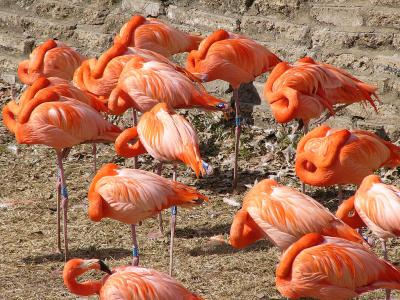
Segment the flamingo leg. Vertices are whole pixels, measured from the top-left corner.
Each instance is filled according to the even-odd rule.
[[[388,260],[387,249],[386,244],[386,240],[382,240],[382,246],[384,258],[387,262]],[[385,291],[386,295],[386,300],[390,300],[391,289],[390,291],[390,289],[386,289]]]
[[[61,200],[61,184],[59,172],[59,168],[57,168],[57,181],[56,185],[57,193],[57,249],[59,253],[62,253],[61,244],[61,206],[60,208]]]
[[[238,157],[240,140],[241,128],[240,106],[238,88],[233,90],[233,95],[235,103],[235,122],[236,126],[235,131],[235,154],[234,163],[233,182],[233,190],[235,193],[237,186],[238,174]]]
[[[134,224],[131,225],[131,230],[133,245],[132,252],[133,256],[132,265],[134,266],[138,266],[139,264],[139,249],[137,240],[136,229],[136,225]]]
[[[138,119],[137,112],[135,109],[132,109],[132,120],[134,127],[136,127],[138,123]],[[138,158],[136,155],[134,158],[134,168],[137,169],[138,167]]]
[[[338,187],[338,195],[339,205],[342,203],[343,199],[343,190],[342,185],[339,184]]]
[[[94,174],[96,174],[97,170],[97,145],[98,144],[94,143],[92,145],[92,151],[94,163]]]
[[[177,206],[173,206],[171,209],[171,222],[170,227],[171,225],[170,242],[170,260],[169,271],[169,275],[172,276],[173,264],[173,254],[174,238],[176,226]],[[176,173],[177,167],[178,166],[174,165],[172,181],[176,181]]]
[[[57,151],[57,158],[59,170],[60,179],[61,187],[61,202],[62,200],[61,206],[63,210],[63,220],[64,242],[64,260],[67,261],[68,259],[68,245],[67,224],[67,217],[68,199],[68,195],[65,178],[63,165],[62,160],[69,151],[70,150],[65,150],[63,151]]]
[[[160,211],[158,215],[159,225],[159,231],[157,232],[150,233],[149,236],[151,238],[161,238],[164,234],[163,226],[162,211]],[[162,166],[163,166],[162,162],[160,162],[157,167],[157,175],[161,176],[162,170]]]

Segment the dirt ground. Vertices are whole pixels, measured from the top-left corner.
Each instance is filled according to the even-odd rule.
[[[197,180],[191,171],[183,167],[179,167],[178,180],[197,188],[211,199],[207,205],[189,210],[179,209],[175,247],[175,276],[184,286],[207,299],[283,299],[275,288],[274,274],[280,253],[269,241],[261,241],[248,248],[238,251],[225,244],[214,242],[212,236],[223,235],[227,240],[233,216],[240,207],[244,193],[254,181],[273,176],[284,184],[299,187],[292,165],[294,150],[287,132],[291,129],[276,125],[272,120],[266,120],[270,125],[269,131],[248,124],[244,126],[240,156],[239,195],[232,195],[230,188],[234,132],[233,125],[224,120],[223,115],[194,111],[187,115],[199,132],[203,159],[211,163],[215,171],[213,176]],[[16,145],[15,139],[1,123],[0,128],[0,238],[0,299],[79,299],[67,291],[62,282],[63,257],[56,250],[55,151],[44,146]],[[91,145],[82,145],[74,148],[65,162],[65,166],[70,199],[68,214],[71,257],[104,259],[111,267],[125,265],[131,263],[131,250],[130,227],[113,220],[104,220],[98,223],[91,222],[87,216],[87,190],[93,175]],[[168,272],[168,257],[169,235],[167,231],[163,238],[155,240],[147,238],[147,234],[157,228],[156,219],[147,220],[138,228],[141,265]],[[337,204],[336,189],[307,189],[310,195],[335,212]],[[111,145],[99,145],[98,164],[112,162],[130,167],[134,162],[117,157]],[[400,240],[390,240],[388,248],[392,263],[400,266]],[[386,177],[387,182],[400,185],[398,169],[393,171],[383,170],[378,173]],[[144,155],[140,160],[140,167],[149,170],[155,167],[150,157]],[[9,86],[0,84],[1,107],[9,98]],[[381,290],[363,296],[358,299],[382,299],[385,293]],[[163,213],[165,228],[169,223],[170,211]],[[354,191],[354,187],[348,186],[345,193],[349,197]],[[171,176],[171,168],[165,168],[163,176]],[[380,242],[374,248],[381,257]],[[393,299],[400,299],[400,293],[392,293]],[[227,204],[235,200],[239,206]],[[126,124],[126,120],[120,120],[120,125]]]

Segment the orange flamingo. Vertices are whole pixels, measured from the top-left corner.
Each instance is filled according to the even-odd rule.
[[[356,297],[361,294],[380,288],[400,289],[400,272],[392,265],[385,261],[380,259],[371,251],[359,244],[340,238],[322,236],[317,233],[311,233],[304,236],[286,250],[282,256],[276,271],[276,287],[282,295],[291,299],[298,299],[302,297],[310,297],[318,299],[332,299],[343,300]]]
[[[158,299],[173,300],[177,299],[188,300],[201,300],[201,298],[190,292],[174,279],[166,274],[151,269],[129,266],[119,267],[111,271],[107,265],[102,261],[97,259],[90,259],[86,260],[75,258],[68,261],[64,266],[63,275],[64,283],[70,292],[80,296],[88,296],[98,294],[101,300],[114,300],[121,299],[128,300],[151,299]],[[100,280],[92,281],[78,282],[77,278],[91,270],[96,270],[104,272],[108,274]]]
[[[400,237],[400,220],[399,216],[400,210],[400,189],[394,186],[383,184],[378,175],[370,175],[365,177],[355,195],[341,204],[336,214],[342,220],[354,228],[358,228],[367,225],[372,231],[372,232],[382,240],[382,246],[385,260],[388,260],[386,245],[386,239]],[[390,292],[388,289],[387,294],[387,299],[390,299]]]
[[[84,61],[80,67],[75,70],[74,77],[74,84],[83,90],[86,90],[98,96],[108,97],[117,84],[118,83],[118,79],[126,63],[136,55],[138,55],[150,61],[154,60],[163,62],[170,65],[174,68],[190,76],[189,72],[185,71],[184,69],[173,63],[163,56],[155,52],[135,47],[128,47],[122,44],[116,43],[99,57],[99,59],[92,58]]]
[[[119,34],[114,38],[114,43],[119,43],[128,46],[134,46],[139,48],[151,50],[160,54],[168,58],[177,53],[186,52],[196,49],[203,38],[200,36],[195,36],[187,34],[168,25],[154,18],[145,18],[139,15],[134,16],[126,23],[122,27]]]
[[[361,81],[343,70],[327,64],[318,63],[308,57],[299,60],[292,65],[286,62],[281,62],[274,68],[264,86],[264,97],[271,106],[272,112],[277,122],[282,123],[286,123],[294,119],[298,119],[300,127],[304,124],[304,132],[307,133],[310,119],[317,118],[327,109],[333,114],[334,112],[334,105],[344,103],[346,106],[356,102],[367,101],[376,109],[373,99],[379,100],[376,94],[377,88]]]
[[[325,235],[341,237],[355,242],[362,243],[363,241],[362,237],[358,235],[356,231],[337,218],[327,209],[312,198],[292,188],[280,185],[275,181],[271,179],[265,179],[254,186],[247,194],[244,199],[242,208],[236,215],[231,226],[230,237],[230,244],[236,248],[242,248],[247,246],[262,238],[268,237],[277,246],[282,250],[286,249],[293,243],[305,234],[313,232],[319,232]]]
[[[150,111],[143,114],[137,126],[126,130],[120,134],[115,143],[116,153],[124,157],[135,157],[147,151],[152,157],[160,162],[157,175],[161,175],[161,163],[174,162],[174,169],[173,180],[176,180],[176,162],[180,161],[189,166],[195,171],[197,178],[200,174],[204,175],[207,164],[201,160],[199,149],[197,133],[190,123],[184,117],[177,114],[165,103],[160,103],[153,107]],[[172,209],[171,230],[170,263],[170,275],[172,275],[173,259],[173,245],[176,222],[177,209],[175,205]],[[160,229],[162,235],[162,219],[160,214]],[[133,146],[128,142],[132,140],[137,140]]]
[[[120,114],[130,107],[142,112],[147,111],[160,102],[164,102],[175,108],[186,108],[199,107],[210,110],[226,110],[229,106],[222,100],[214,97],[208,94],[202,86],[194,83],[186,75],[179,72],[170,64],[164,63],[160,61],[149,60],[137,55],[124,65],[125,66],[119,78],[117,86],[112,92],[109,98],[108,107],[114,114]]]
[[[116,164],[106,164],[97,173],[90,186],[88,198],[89,200],[89,218],[93,221],[97,222],[104,218],[111,218],[127,224],[132,224],[133,254],[133,265],[138,265],[139,261],[138,247],[135,229],[134,225],[149,217],[155,216],[164,209],[174,206],[178,206],[189,207],[202,204],[204,201],[208,201],[207,197],[199,193],[195,189],[175,181],[171,181],[153,173],[135,169],[120,169]]]
[[[235,136],[235,156],[234,165],[233,188],[235,191],[237,183],[237,160],[239,145],[239,140],[241,131],[240,116],[240,107],[238,91],[241,84],[250,82],[263,73],[271,70],[274,66],[280,62],[280,59],[263,46],[246,37],[228,32],[224,30],[217,30],[201,42],[198,50],[193,50],[189,55],[187,59],[187,69],[203,81],[211,81],[219,79],[229,82],[233,88],[233,95],[235,102],[235,108],[236,116],[235,121],[236,125]]]
[[[102,117],[95,109],[84,103],[71,98],[60,96],[50,89],[46,93],[42,93],[31,100],[20,110],[17,118],[7,106],[3,109],[3,121],[7,128],[15,134],[16,139],[19,144],[40,144],[49,146],[56,150],[60,184],[59,195],[57,203],[57,211],[58,250],[61,250],[60,233],[60,218],[59,209],[61,195],[64,221],[64,236],[65,260],[68,256],[67,217],[68,196],[62,160],[72,146],[89,142],[114,142],[121,130],[112,124],[107,122]]]
[[[363,130],[333,129],[323,124],[311,131],[301,139],[297,146],[296,161],[295,167],[297,176],[305,183],[316,186],[328,186],[338,184],[354,184],[359,185],[365,176],[372,174],[375,170],[381,167],[395,167],[400,165],[400,147],[382,139],[370,132]]]
[[[86,58],[80,54],[75,50],[60,42],[50,39],[45,42],[34,49],[30,55],[30,59],[22,61],[19,65],[18,70],[18,75],[21,81],[26,84],[31,85],[34,81],[40,77],[59,77],[70,81],[73,77],[74,72]]]

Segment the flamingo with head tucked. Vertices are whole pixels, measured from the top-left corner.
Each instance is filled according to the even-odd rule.
[[[19,112],[17,116],[6,106],[3,110],[3,121],[7,128],[15,134],[16,139],[19,144],[40,144],[49,146],[56,150],[60,185],[58,193],[62,195],[62,204],[64,220],[64,254],[66,260],[68,256],[67,217],[68,196],[62,160],[65,156],[71,147],[84,143],[105,142],[114,142],[121,131],[119,128],[103,119],[99,112],[90,106],[75,99],[62,96],[51,90],[47,90],[26,103]],[[60,233],[60,216],[58,212],[58,249],[61,250]],[[57,209],[59,210],[60,197],[58,197]]]
[[[171,300],[179,299],[186,300],[201,300],[201,298],[189,291],[174,279],[166,274],[150,269],[138,267],[130,266],[119,267],[112,270],[102,261],[97,259],[88,259],[86,260],[75,258],[68,261],[64,267],[63,274],[64,284],[71,293],[81,296],[99,295],[100,300],[122,300],[160,299]],[[76,281],[78,277],[91,270],[103,271],[108,274],[100,280],[96,280],[81,282]]]
[[[174,169],[173,180],[176,180],[176,162],[182,162],[190,167],[195,171],[197,178],[200,174],[204,175],[208,166],[201,158],[199,149],[197,133],[190,123],[184,117],[177,114],[165,103],[159,103],[149,111],[143,114],[137,126],[126,130],[118,137],[115,144],[116,152],[120,155],[126,157],[135,157],[143,153],[148,152],[153,158],[161,163],[174,163]],[[175,205],[172,210],[171,229],[170,264],[170,275],[172,274],[173,260],[173,246],[177,209]],[[158,168],[158,175],[161,175],[161,167]],[[131,140],[136,140],[135,144],[130,144]],[[160,218],[160,228],[162,233],[161,216]]]
[[[305,234],[313,232],[318,232],[325,235],[341,237],[355,242],[362,243],[363,239],[356,231],[337,218],[327,209],[315,200],[308,196],[292,188],[280,185],[275,181],[271,179],[265,179],[254,186],[246,195],[243,201],[243,206],[236,215],[231,226],[230,237],[230,244],[236,248],[242,248],[247,246],[262,238],[268,238],[283,251]]]
[[[191,206],[199,205],[208,200],[208,198],[192,188],[175,181],[171,181],[153,173],[136,169],[119,168],[116,164],[106,164],[97,173],[90,186],[88,198],[89,200],[89,218],[93,221],[97,222],[104,218],[111,218],[127,224],[134,225],[148,218],[156,215],[164,209],[174,206],[193,207]],[[134,226],[132,226],[133,250],[133,265],[138,265],[139,259],[138,246]]]
[[[132,46],[153,51],[158,53],[168,58],[175,54],[190,51],[196,49],[203,38],[200,36],[195,36],[187,34],[168,25],[159,20],[152,18],[145,18],[139,15],[135,15],[126,23],[122,27],[119,33],[114,39],[114,43],[122,44],[128,47],[132,47]]]
[[[198,77],[203,81],[211,81],[219,79],[229,82],[233,88],[233,95],[235,102],[235,108],[236,116],[235,121],[236,125],[235,138],[235,154],[234,165],[233,188],[235,191],[237,183],[237,160],[241,127],[240,122],[240,105],[239,101],[238,90],[241,84],[251,82],[258,76],[270,70],[281,61],[276,55],[271,52],[265,47],[246,37],[241,35],[234,34],[224,30],[217,30],[201,42],[198,50],[194,50],[189,53],[186,66],[188,70]]]
[[[367,101],[376,109],[374,99],[379,101],[376,92],[377,88],[361,81],[343,70],[327,64],[319,63],[308,57],[299,60],[292,65],[286,62],[281,62],[274,68],[264,86],[264,97],[270,105],[273,114],[277,122],[282,123],[286,123],[294,119],[299,120],[301,126],[304,125],[304,132],[307,133],[309,121],[314,118],[318,118],[327,108],[333,115],[335,104],[342,104],[349,105],[356,102]]]
[[[328,300],[332,299],[343,300],[356,297],[361,294],[380,288],[400,289],[400,272],[392,265],[378,257],[362,245],[340,238],[323,236],[317,233],[311,233],[304,236],[292,245],[283,253],[276,271],[276,287],[282,295],[291,299],[298,299],[304,297],[309,297]]]
[[[358,228],[366,225],[377,236],[382,240],[382,246],[385,260],[388,260],[386,245],[386,239],[400,237],[400,189],[392,185],[384,184],[377,175],[370,175],[365,177],[355,195],[341,204],[337,211],[336,216],[354,228]],[[390,292],[388,289],[387,294],[387,299],[390,299]]]
[[[28,60],[25,60],[20,63],[18,69],[18,76],[21,81],[26,84],[31,85],[34,81],[40,77],[59,77],[68,80],[72,80],[75,69],[79,67],[86,58],[80,54],[74,49],[58,41],[52,40],[50,39],[43,43],[33,50]]]
[[[368,131],[362,130],[357,130],[337,129],[322,125],[311,131],[301,139],[297,146],[295,170],[297,175],[300,179],[304,183],[316,186],[324,186],[348,184],[354,184],[359,185],[365,176],[372,174],[376,170],[382,167],[395,167],[400,165],[400,147],[382,139],[376,135]]]

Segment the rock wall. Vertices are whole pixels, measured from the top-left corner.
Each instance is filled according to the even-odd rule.
[[[28,55],[34,46],[48,38],[57,38],[80,49],[83,53],[90,56],[97,55],[108,48],[116,31],[132,14],[140,13],[146,16],[158,17],[185,31],[207,34],[218,28],[222,28],[250,36],[277,53],[282,59],[292,61],[307,55],[319,60],[344,68],[356,76],[379,87],[379,93],[384,104],[384,113],[394,130],[400,123],[398,116],[400,92],[400,0],[267,0],[150,0],[63,0],[0,0],[0,69],[3,79],[10,81],[14,80],[17,63]],[[382,117],[356,109],[352,114],[361,114],[364,119],[369,115],[377,125]],[[265,75],[254,84],[259,91],[265,79]],[[224,85],[209,85],[217,91],[222,92]],[[178,55],[177,60],[181,61],[185,58]]]

